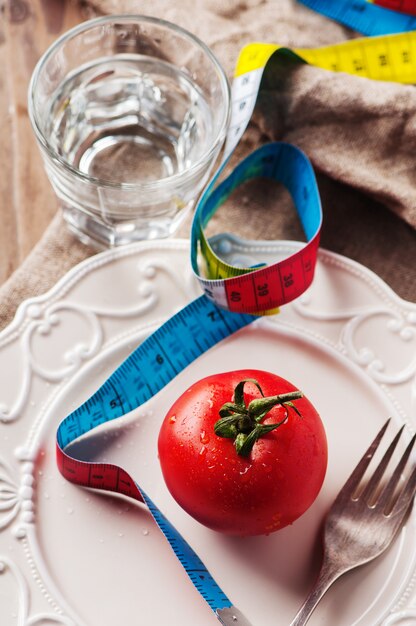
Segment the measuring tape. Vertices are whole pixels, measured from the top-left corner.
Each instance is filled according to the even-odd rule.
[[[416,0],[367,0],[372,1],[376,4],[390,9],[392,10],[401,12],[413,15],[416,15]]]
[[[322,215],[318,190],[311,164],[300,150],[288,144],[281,143],[264,146],[245,159],[222,184],[213,191],[208,191],[199,206],[194,226],[197,230],[191,237],[193,244],[199,240],[210,278],[201,277],[196,266],[196,244],[192,248],[192,262],[202,288],[208,298],[220,306],[232,311],[260,314],[274,311],[278,307],[298,297],[312,282],[318,246]],[[274,178],[285,185],[293,197],[308,243],[297,252],[283,261],[269,265],[257,270],[232,266],[219,258],[204,235],[202,227],[209,219],[215,211],[241,182],[258,176]]]
[[[194,272],[208,298],[231,311],[261,314],[275,311],[280,306],[298,297],[312,282],[322,217],[318,190],[311,165],[299,150],[286,144],[269,144],[254,153],[234,170],[230,177],[215,188],[218,179],[229,157],[242,135],[252,115],[266,64],[270,62],[270,73],[279,59],[289,58],[299,63],[308,63],[328,70],[345,72],[373,79],[410,83],[416,82],[416,32],[355,40],[336,45],[313,49],[290,49],[271,44],[250,44],[242,50],[237,63],[232,96],[232,114],[223,163],[203,195],[196,209],[191,235],[191,261]],[[251,178],[261,176],[271,178],[283,183],[292,194],[308,243],[299,252],[279,263],[275,263],[259,269],[233,266],[223,261],[210,244],[204,233],[207,224],[216,211],[239,185]],[[206,269],[205,275],[200,270],[197,252],[202,253]]]
[[[390,10],[392,6],[394,0],[381,0],[376,4],[363,0],[298,0],[303,4],[316,11],[361,33],[369,36],[373,36],[411,31],[416,29],[416,18],[402,13]],[[400,4],[407,7],[408,2],[401,0]],[[415,13],[415,8],[410,13]],[[383,8],[388,5],[390,8]],[[414,1],[411,3],[414,7]],[[382,4],[385,6],[377,6]]]
[[[241,51],[232,90],[232,114],[222,162],[197,206],[191,232],[191,260],[193,269],[205,294],[186,306],[159,328],[138,347],[91,397],[62,421],[57,432],[56,450],[58,467],[63,476],[74,484],[121,493],[145,504],[193,583],[224,626],[251,626],[247,620],[217,584],[195,552],[127,472],[116,465],[83,461],[72,456],[68,446],[80,437],[102,424],[117,419],[147,402],[180,372],[206,351],[228,336],[250,324],[260,314],[274,312],[281,305],[297,297],[310,285],[313,277],[322,218],[319,195],[313,170],[306,156],[294,146],[282,143],[269,144],[256,151],[241,163],[225,181],[216,186],[218,179],[250,120],[266,65],[276,62],[282,57],[289,57],[300,63],[310,62],[323,67],[333,63],[334,47],[316,50],[294,51],[269,44],[251,44]],[[262,267],[235,267],[226,261],[227,256],[219,244],[226,242],[231,246],[236,237],[206,239],[204,230],[210,218],[236,187],[246,180],[260,176],[265,176],[283,183],[291,193],[305,233],[306,243],[297,253],[281,261]],[[267,254],[277,254],[278,248],[273,242],[267,242]],[[265,246],[243,242],[248,250],[264,250]],[[200,272],[199,263],[201,255],[205,260],[208,277]],[[344,55],[340,53],[340,65],[345,62]]]
[[[290,49],[272,44],[250,44],[243,49],[238,58],[232,92],[232,115],[222,164],[197,205],[191,233],[191,261],[193,270],[206,296],[220,306],[232,311],[260,314],[274,312],[282,305],[298,297],[312,282],[322,218],[319,195],[314,174],[310,163],[298,149],[287,144],[268,144],[251,155],[233,171],[229,178],[215,187],[227,161],[241,137],[252,115],[265,67],[269,62],[269,73],[273,72],[273,64],[284,58],[300,63],[306,63],[334,71],[341,71],[377,80],[389,80],[404,83],[416,83],[416,32],[403,34],[353,40],[341,44],[313,49]],[[233,266],[225,262],[211,245],[204,232],[209,220],[237,187],[251,178],[260,176],[274,179],[284,184],[292,195],[308,242],[299,252],[283,261],[258,268]],[[199,251],[204,259],[205,273],[201,272],[198,260]]]
[[[250,626],[243,616],[222,591],[198,556],[126,471],[116,465],[79,461],[64,450],[67,446],[81,436],[104,423],[118,418],[143,404],[152,397],[197,357],[226,337],[253,321],[253,316],[233,314],[217,307],[202,295],[172,317],[139,346],[89,399],[61,422],[57,432],[57,464],[62,475],[73,483],[95,489],[117,492],[145,503],[195,586],[224,625]]]

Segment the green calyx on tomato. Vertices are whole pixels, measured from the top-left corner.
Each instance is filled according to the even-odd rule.
[[[303,393],[299,391],[294,391],[265,398],[261,387],[256,379],[247,378],[240,381],[234,389],[234,402],[226,402],[219,410],[220,419],[214,425],[214,433],[220,437],[233,439],[236,452],[241,456],[249,456],[255,442],[261,437],[282,425],[287,419],[290,406],[301,418],[301,413],[292,402],[303,397]],[[286,415],[278,423],[265,425],[261,423],[271,409],[279,404],[286,409]],[[247,407],[244,400],[244,387],[247,382],[255,385],[261,394],[262,398],[252,400]]]

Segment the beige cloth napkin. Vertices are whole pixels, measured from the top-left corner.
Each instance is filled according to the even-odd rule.
[[[261,96],[254,119],[235,155],[234,162],[258,145],[271,140],[289,141],[301,147],[312,160],[318,175],[324,210],[323,246],[356,259],[378,273],[403,297],[416,301],[416,279],[414,266],[416,255],[416,202],[416,91],[415,87],[371,81],[343,74],[336,74],[308,66],[282,68],[272,89]],[[253,41],[267,41],[289,46],[310,47],[334,43],[353,36],[352,32],[290,0],[176,0],[168,3],[163,0],[90,0],[91,6],[103,13],[130,12],[157,16],[177,23],[199,36],[214,50],[230,77],[239,51],[244,44]],[[57,216],[35,249],[9,281],[0,288],[0,328],[10,320],[18,303],[27,297],[48,290],[72,265],[93,253],[66,231],[61,218]],[[250,183],[222,208],[212,222],[211,232],[234,229],[242,237],[286,238],[299,236],[298,223],[289,209],[286,194],[262,183]],[[188,236],[189,219],[177,235]],[[274,207],[272,221],[270,207]]]

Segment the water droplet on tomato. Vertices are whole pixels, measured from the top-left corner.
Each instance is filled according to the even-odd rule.
[[[247,465],[244,469],[245,470],[240,471],[241,482],[244,483],[248,482],[250,479],[250,474],[249,470],[250,470],[252,466],[251,465]]]
[[[176,415],[172,415],[171,417],[170,415],[169,422],[170,423],[172,424],[175,423],[177,418],[176,419]]]
[[[204,456],[206,453],[207,449],[205,445],[203,445],[200,450],[199,453],[200,456]]]
[[[210,437],[209,436],[206,432],[205,430],[201,430],[200,435],[200,440],[202,444],[206,444],[210,441]]]

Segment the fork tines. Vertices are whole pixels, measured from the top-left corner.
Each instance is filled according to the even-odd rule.
[[[338,499],[345,500],[347,496],[355,500],[359,499],[367,503],[369,507],[381,509],[388,516],[400,513],[409,506],[416,492],[416,464],[413,460],[411,472],[404,487],[400,491],[395,501],[394,497],[400,480],[405,470],[414,447],[416,439],[416,434],[412,437],[387,483],[383,485],[382,480],[391,459],[404,430],[404,426],[402,426],[390,444],[361,493],[356,495],[365,473],[378,449],[391,420],[389,418],[379,432],[361,459],[339,494]]]

